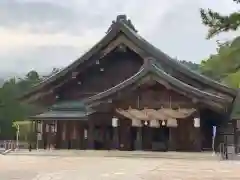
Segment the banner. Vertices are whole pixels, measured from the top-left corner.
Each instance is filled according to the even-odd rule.
[[[216,126],[213,126],[213,137],[217,136],[216,135]]]

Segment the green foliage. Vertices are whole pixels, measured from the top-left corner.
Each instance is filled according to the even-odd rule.
[[[238,88],[240,84],[240,37],[238,37],[231,42],[227,42],[222,44],[219,43],[219,47],[217,53],[218,54],[212,55],[208,59],[201,62],[200,69],[201,73],[214,79],[218,81],[220,81],[232,87]]]
[[[16,130],[14,126],[13,125],[13,121],[22,121],[26,120],[27,117],[36,111],[36,107],[32,106],[33,105],[21,104],[17,99],[18,97],[25,92],[30,90],[31,87],[41,81],[41,79],[39,75],[36,71],[31,71],[23,78],[18,79],[16,78],[12,78],[4,82],[3,86],[0,89],[0,139],[11,139],[15,138]]]
[[[200,12],[203,24],[209,27],[209,30],[207,38],[210,38],[220,33],[220,32],[224,32],[232,30],[237,30],[240,26],[240,12],[234,12],[228,15],[223,15],[210,9],[204,10],[206,9],[201,9]],[[238,4],[240,3],[240,0],[232,0]]]
[[[30,140],[29,137],[29,136],[32,132],[33,128],[32,130],[33,125],[31,121],[27,121],[28,120],[24,121],[14,121],[12,126],[16,129],[15,130],[16,132],[19,127],[19,140],[23,140],[26,141]]]

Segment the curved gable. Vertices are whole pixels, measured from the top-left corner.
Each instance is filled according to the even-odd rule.
[[[203,86],[208,87],[218,93],[214,94],[222,94],[228,98],[234,98],[237,94],[235,89],[230,88],[219,83],[206,77],[191,70],[183,65],[179,62],[173,59],[155,47],[140,36],[135,29],[130,21],[126,19],[126,16],[118,16],[116,22],[114,21],[110,27],[106,35],[102,39],[80,58],[70,65],[51,77],[48,78],[32,88],[32,90],[24,94],[20,99],[21,100],[31,99],[36,100],[40,96],[44,96],[50,92],[56,87],[61,86],[72,78],[72,73],[82,64],[87,61],[92,57],[97,54],[102,53],[99,57],[104,56],[111,52],[114,48],[120,44],[123,44],[130,48],[144,58],[148,57],[146,56],[154,57],[159,64],[168,66],[175,72],[179,73],[187,79],[181,79],[184,83],[194,87],[196,89],[200,89],[189,82],[189,80],[195,81]],[[167,72],[165,68],[162,70],[169,74],[177,79],[179,79],[170,73],[172,72]]]

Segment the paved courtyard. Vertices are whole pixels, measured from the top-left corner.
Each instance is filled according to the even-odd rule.
[[[200,179],[229,180],[240,180],[240,162],[204,160],[168,159],[154,158],[136,158],[92,157],[67,157],[35,156],[14,156],[16,155],[6,156],[0,155],[0,179],[3,180],[166,180],[196,180]]]

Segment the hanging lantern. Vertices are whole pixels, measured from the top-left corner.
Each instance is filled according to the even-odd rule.
[[[161,125],[164,126],[166,125],[165,121],[163,120]]]
[[[147,126],[148,125],[148,121],[144,121],[144,125]]]
[[[104,68],[100,68],[100,71],[103,72],[104,70]]]
[[[118,118],[114,117],[112,119],[112,127],[118,127]]]
[[[194,127],[199,128],[200,126],[200,118],[194,118]]]

